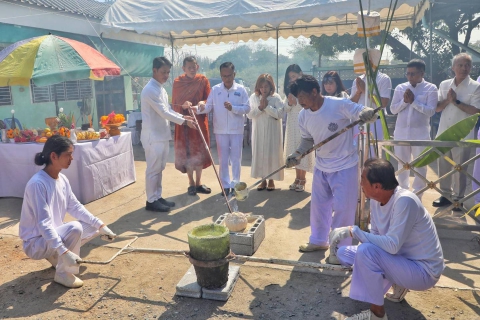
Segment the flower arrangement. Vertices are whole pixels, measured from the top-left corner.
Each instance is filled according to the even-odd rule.
[[[73,112],[70,112],[68,115],[63,112],[64,110],[65,109],[61,108],[59,110],[58,119],[57,117],[60,126],[69,129],[74,129],[75,127],[75,118]]]
[[[100,118],[100,122],[102,126],[109,125],[115,125],[119,126],[125,122],[125,118],[123,114],[114,114],[116,113],[112,111],[108,116],[103,116]]]

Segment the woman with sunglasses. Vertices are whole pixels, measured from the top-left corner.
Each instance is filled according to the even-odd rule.
[[[249,101],[251,109],[247,116],[252,122],[252,152],[251,177],[256,178],[262,178],[276,170],[284,164],[282,153],[283,136],[282,131],[282,119],[284,111],[284,104],[280,97],[275,91],[275,85],[272,76],[268,74],[263,74],[258,77],[255,87],[255,91],[251,96]],[[282,170],[269,178],[268,185],[266,180],[261,183],[257,188],[258,191],[264,190],[271,191],[275,190],[274,180],[281,181],[284,179],[284,171]]]
[[[301,134],[298,122],[298,116],[301,110],[303,109],[296,98],[290,92],[289,85],[299,78],[302,78],[303,73],[300,67],[296,64],[291,64],[286,70],[284,84],[284,91],[286,98],[284,103],[285,107],[284,109],[287,114],[286,129],[284,149],[284,160],[291,154],[295,152],[297,147],[301,141]],[[296,176],[295,180],[289,187],[290,190],[301,192],[305,190],[306,178],[306,172],[314,173],[313,172],[315,157],[315,153],[313,152],[304,157],[299,164],[295,166]]]
[[[349,97],[339,75],[336,71],[329,71],[324,75],[321,86],[322,91],[322,95],[327,96],[331,96],[348,99]]]

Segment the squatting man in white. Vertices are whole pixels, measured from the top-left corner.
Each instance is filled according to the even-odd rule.
[[[83,281],[74,275],[79,273],[80,253],[81,246],[98,235],[106,235],[108,240],[113,240],[116,236],[102,221],[91,214],[77,199],[71,189],[68,179],[60,171],[69,167],[73,158],[74,147],[71,141],[66,137],[55,135],[48,139],[44,146],[43,151],[36,154],[34,163],[40,166],[45,165],[44,169],[37,172],[28,182],[25,190],[19,226],[19,235],[23,242],[23,249],[27,256],[36,260],[47,259],[56,270],[54,281],[67,287],[76,288],[83,286]],[[67,212],[79,221],[65,223],[63,221]]]
[[[305,252],[329,249],[329,235],[330,229],[354,224],[358,190],[358,175],[357,171],[358,155],[356,148],[353,143],[353,131],[349,130],[323,146],[316,151],[316,159],[312,187],[310,216],[311,232],[309,242],[300,246],[299,250]],[[300,163],[299,156],[312,147],[358,119],[366,123],[375,121],[377,116],[373,109],[353,102],[347,99],[325,96],[321,94],[319,83],[314,77],[306,75],[292,83],[290,87],[291,93],[298,99],[298,103],[303,107],[298,116],[298,121],[302,137],[300,145],[295,152],[287,157],[285,165],[289,168]],[[341,242],[345,245],[351,244],[351,240],[346,239]],[[334,212],[332,219],[332,205]]]
[[[398,186],[393,165],[384,159],[368,159],[365,163],[361,178],[361,187],[366,197],[371,199],[371,226],[370,233],[363,231],[355,225],[333,229],[329,236],[331,247],[329,262],[346,266],[354,266],[350,290],[350,298],[364,302],[371,303],[371,308],[346,319],[354,320],[369,319],[388,319],[384,307],[384,295],[389,300],[396,302],[402,301],[409,289],[423,291],[433,287],[439,279],[445,267],[442,249],[432,218],[419,199],[415,194]],[[353,238],[361,242],[359,246],[338,246],[341,241]],[[394,292],[387,293],[391,286]]]

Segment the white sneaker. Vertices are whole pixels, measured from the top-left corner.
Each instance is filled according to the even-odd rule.
[[[58,253],[56,252],[51,256],[46,258],[47,261],[51,264],[54,269],[56,269],[56,267],[58,263]]]
[[[346,320],[388,320],[387,314],[386,314],[382,317],[378,317],[370,310],[365,310],[358,314],[352,315],[352,316],[345,319]]]
[[[385,298],[390,301],[398,303],[399,302],[401,302],[409,291],[409,290],[396,284],[394,284],[392,285],[393,293],[386,293]]]
[[[83,286],[83,281],[74,275],[70,273],[57,273],[59,272],[55,273],[54,281],[66,287],[71,288],[78,288]]]

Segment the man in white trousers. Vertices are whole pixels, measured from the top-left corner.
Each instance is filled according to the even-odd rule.
[[[310,238],[308,243],[300,245],[299,250],[305,252],[329,249],[329,233],[331,228],[352,225],[354,222],[357,200],[354,195],[358,195],[358,154],[353,142],[353,131],[349,130],[317,150],[312,187],[310,216],[311,230]],[[305,109],[300,111],[298,118],[299,125],[302,137],[300,145],[295,152],[287,157],[286,166],[292,167],[300,163],[299,156],[312,147],[348,125],[353,121],[360,119],[364,122],[376,121],[377,116],[372,108],[365,107],[349,100],[334,97],[322,96],[319,84],[315,78],[307,74],[290,85],[291,93],[298,99],[298,103]],[[347,245],[352,243],[347,238],[342,242]],[[334,213],[332,219],[332,206]]]
[[[168,79],[172,64],[166,57],[158,57],[153,60],[152,77],[142,91],[141,96],[142,130],[141,141],[145,151],[146,162],[147,166],[146,171],[146,193],[147,197],[146,206],[146,210],[161,212],[168,212],[171,208],[175,206],[174,202],[165,200],[162,196],[162,173],[165,168],[167,162],[169,151],[169,142],[172,138],[170,127],[170,121],[180,125],[187,125],[191,128],[196,129],[193,119],[189,116],[185,116],[173,111],[168,101],[168,95],[163,86]]]
[[[430,135],[430,117],[434,115],[438,100],[438,91],[435,85],[425,81],[423,77],[425,72],[425,61],[418,59],[413,59],[407,64],[406,75],[408,81],[397,86],[395,90],[390,108],[392,114],[398,114],[395,127],[394,136],[394,140],[431,140]],[[420,155],[426,146],[395,146],[395,154],[402,160],[408,163]],[[406,170],[399,174],[397,178],[400,186],[405,189],[409,190],[409,181],[410,171]],[[412,186],[414,193],[425,186],[425,182],[419,177],[415,176]],[[425,178],[427,171],[427,166],[415,169]],[[401,169],[404,165],[399,163],[397,169]],[[417,195],[420,199],[423,195]]]
[[[213,125],[218,153],[219,161],[219,172],[222,185],[227,195],[233,191],[234,184],[240,180],[243,135],[244,127],[244,115],[250,113],[249,98],[245,88],[234,81],[235,75],[235,68],[232,62],[224,62],[220,66],[221,83],[212,87],[205,105],[199,104],[197,111],[198,115],[213,111]],[[229,167],[230,162],[232,169],[232,178],[230,178]]]
[[[395,302],[401,302],[409,290],[423,291],[433,287],[439,279],[445,267],[442,249],[432,218],[419,199],[415,194],[398,186],[393,165],[384,159],[371,158],[365,162],[360,184],[366,197],[371,199],[370,205],[371,211],[371,232],[365,232],[356,226],[351,226],[334,229],[330,234],[331,250],[329,261],[346,266],[354,266],[350,290],[350,298],[372,304],[371,308],[360,313],[347,318],[351,320],[388,319],[384,307],[384,294],[388,300]],[[360,246],[338,246],[345,239],[351,239],[352,237],[361,242]],[[393,292],[386,293],[392,286]]]
[[[440,83],[438,94],[438,100],[436,112],[442,112],[440,119],[437,137],[457,122],[462,120],[472,115],[480,112],[480,84],[469,77],[472,66],[472,60],[471,56],[465,53],[460,53],[453,58],[452,67],[455,77],[444,81]],[[459,200],[464,197],[467,180],[467,176],[458,172],[441,180],[439,185],[442,192],[452,195],[453,200]],[[460,164],[465,162],[469,159],[471,151],[469,148],[464,148],[456,147],[445,153],[445,155],[451,158],[455,163]],[[440,157],[438,161],[438,176],[441,177],[453,169],[450,163]],[[433,202],[433,207],[441,207],[453,203],[446,197],[442,196]],[[475,138],[473,129],[464,139],[471,139]],[[455,207],[452,211],[463,211],[461,207]],[[462,170],[467,171],[468,166],[463,166]]]

